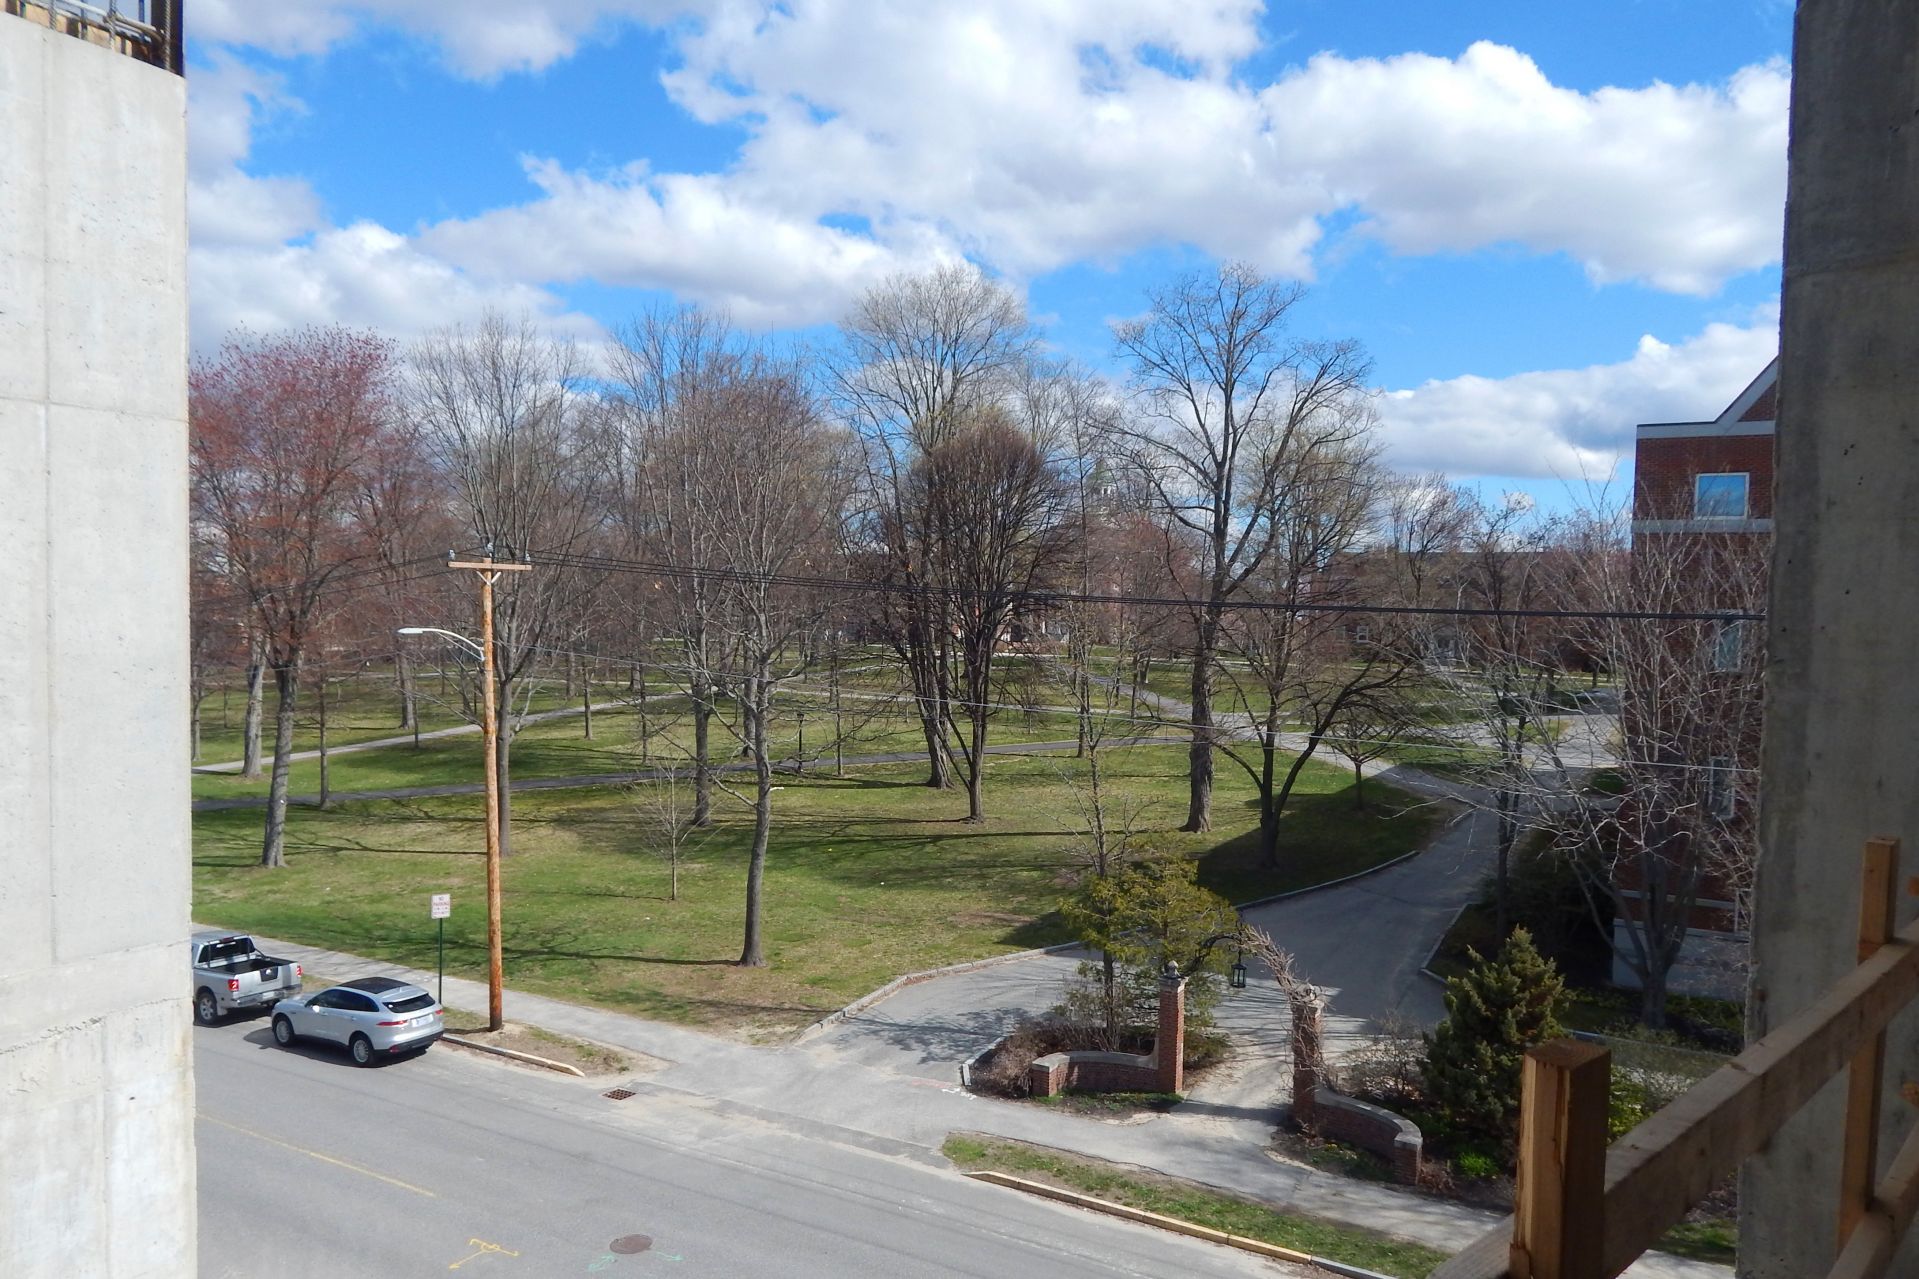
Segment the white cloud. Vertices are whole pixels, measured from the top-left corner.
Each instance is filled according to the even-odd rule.
[[[193,338],[196,349],[212,349],[229,330],[242,326],[259,333],[309,324],[341,323],[375,328],[393,337],[410,338],[451,323],[473,321],[489,308],[538,316],[554,331],[590,339],[600,334],[598,326],[584,317],[564,313],[559,300],[545,290],[526,285],[478,281],[415,247],[407,238],[370,222],[319,231],[309,243],[269,247],[228,246],[193,249],[189,255],[193,294]]]
[[[1784,181],[1785,66],[1751,66],[1723,83],[1572,90],[1554,84],[1522,52],[1481,42],[1454,59],[1417,54],[1363,60],[1322,53],[1264,85],[1247,83],[1242,68],[1260,45],[1261,0],[604,0],[469,0],[304,0],[298,7],[197,0],[196,39],[292,55],[322,51],[358,34],[398,30],[436,42],[454,73],[480,78],[547,67],[625,22],[667,28],[679,60],[662,78],[673,99],[699,120],[738,127],[746,141],[708,172],[656,172],[642,161],[593,173],[526,161],[534,191],[523,203],[429,225],[403,244],[405,254],[327,254],[310,245],[305,263],[431,262],[475,288],[534,291],[574,280],[659,289],[729,307],[745,322],[767,326],[831,321],[850,295],[882,274],[965,253],[1020,282],[1077,261],[1115,261],[1142,249],[1176,243],[1309,278],[1330,218],[1350,211],[1361,230],[1399,253],[1469,252],[1494,245],[1572,257],[1599,283],[1634,279],[1664,290],[1708,294],[1729,277],[1777,261]],[[263,249],[331,231],[303,181],[247,176],[245,143],[260,112],[290,108],[275,83],[229,58],[195,92],[195,243]]]
[[[664,23],[705,9],[705,0],[338,0],[272,0],[195,0],[191,30],[196,41],[250,47],[283,56],[320,54],[370,25],[396,29],[437,44],[450,69],[465,77],[485,80],[510,72],[537,72],[573,54],[583,42],[626,22]]]
[[[544,194],[537,202],[431,226],[419,236],[419,247],[487,278],[544,282],[590,279],[602,284],[670,289],[682,297],[729,309],[741,323],[761,328],[834,320],[853,296],[888,273],[955,257],[934,238],[902,227],[884,243],[748,201],[721,179],[677,173],[650,179],[639,165],[604,180],[572,172],[551,161],[526,160],[527,176]]]
[[[1672,345],[1646,334],[1627,360],[1583,368],[1530,372],[1499,379],[1469,376],[1427,382],[1414,389],[1387,392],[1379,404],[1388,462],[1406,471],[1441,470],[1456,477],[1479,475],[1554,478],[1572,481],[1604,478],[1632,454],[1636,425],[1644,421],[1709,420],[1726,407],[1778,352],[1777,306],[1764,309],[1747,324],[1713,323],[1695,336]]]
[[[339,323],[372,327],[404,338],[446,323],[473,319],[489,306],[539,315],[555,330],[593,337],[599,327],[583,317],[566,314],[558,298],[535,284],[476,280],[391,231],[367,221],[341,228],[329,225],[313,188],[296,177],[255,177],[243,171],[256,126],[272,114],[304,110],[275,77],[228,55],[217,55],[189,78],[189,258],[193,344],[199,350],[211,350],[235,326],[267,331],[306,324]]]
[[[1418,54],[1351,61],[1324,54],[1262,93],[1278,155],[1324,182],[1329,197],[1364,213],[1371,231],[1400,253],[1423,254],[1514,242],[1541,253],[1566,252],[1598,283],[1640,278],[1663,290],[1710,294],[1729,276],[1778,260],[1784,195],[1788,76],[1784,62],[1747,67],[1722,86],[1605,88],[1587,95],[1553,85],[1530,59],[1507,47],[1480,42],[1455,61]]]
[[[747,198],[776,203],[795,217],[839,213],[931,224],[991,264],[1021,275],[1173,241],[1305,277],[1328,215],[1353,208],[1371,233],[1399,252],[1467,251],[1499,244],[1573,256],[1597,282],[1636,279],[1670,291],[1709,293],[1730,276],[1777,260],[1783,199],[1787,71],[1782,63],[1747,68],[1725,84],[1572,90],[1554,85],[1519,51],[1480,42],[1455,59],[1413,54],[1382,60],[1320,55],[1260,89],[1235,78],[1234,63],[1257,45],[1258,4],[1137,0],[1103,4],[1017,0],[923,0],[908,11],[880,0],[798,0],[778,7],[736,2],[682,41],[683,65],[664,78],[675,99],[702,121],[737,121],[752,133],[726,180]]]

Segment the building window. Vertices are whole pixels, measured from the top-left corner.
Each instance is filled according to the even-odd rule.
[[[1367,645],[1370,641],[1370,626],[1365,623],[1357,623],[1353,629],[1353,641],[1359,645]]]
[[[1730,758],[1726,756],[1714,756],[1709,759],[1707,775],[1707,806],[1710,817],[1723,821],[1731,819],[1734,814],[1736,798]]]
[[[1713,473],[1696,475],[1695,480],[1694,519],[1744,519],[1748,513],[1749,477],[1747,473]]]
[[[1711,650],[1711,670],[1715,672],[1735,672],[1743,668],[1745,657],[1746,632],[1749,623],[1742,619],[1725,619],[1716,623]]]

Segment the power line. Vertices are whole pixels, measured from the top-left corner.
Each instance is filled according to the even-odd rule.
[[[961,588],[823,576],[750,573],[742,570],[689,567],[584,554],[534,552],[527,558],[531,563],[684,580],[704,580],[934,599],[966,599],[981,594]],[[1739,610],[1691,611],[1532,609],[1431,605],[1245,600],[1227,600],[1222,607],[1235,611],[1536,619],[1728,622],[1765,620],[1765,613]],[[1045,607],[1065,604],[1126,605],[1188,609],[1207,603],[1197,599],[1045,590],[1010,591],[1016,603]]]

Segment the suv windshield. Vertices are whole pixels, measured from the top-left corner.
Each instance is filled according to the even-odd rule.
[[[398,1013],[411,1013],[431,1006],[434,1002],[431,996],[424,993],[387,1001],[386,1006],[390,1011]]]

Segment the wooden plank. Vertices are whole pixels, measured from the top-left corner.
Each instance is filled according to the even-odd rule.
[[[1523,1060],[1519,1150],[1510,1267],[1514,1279],[1601,1279],[1599,1242],[1603,1236],[1604,1188],[1611,1054],[1600,1046],[1564,1038],[1533,1048]]]
[[[1919,922],[1914,922],[1837,983],[1823,997],[1615,1143],[1607,1163],[1604,1274],[1617,1275],[1654,1244],[1662,1234],[1759,1147],[1850,1061],[1853,1055],[1919,994]]]
[[[1872,1037],[1853,1057],[1848,1073],[1839,1188],[1837,1244],[1840,1251],[1868,1208],[1876,1172],[1880,1098],[1886,1037],[1881,1033]],[[1892,937],[1899,845],[1894,838],[1868,839],[1864,850],[1859,916],[1858,961],[1866,962]]]
[[[1906,1139],[1885,1178],[1875,1190],[1872,1201],[1843,1246],[1828,1279],[1881,1279],[1889,1273],[1894,1254],[1912,1223],[1919,1204],[1919,1129],[1915,1129]]]
[[[1510,1273],[1510,1251],[1514,1228],[1512,1218],[1509,1217],[1429,1273],[1428,1279],[1505,1279]]]

